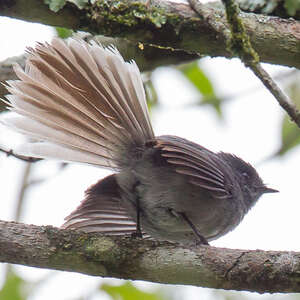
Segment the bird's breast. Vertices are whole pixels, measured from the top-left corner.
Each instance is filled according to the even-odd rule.
[[[211,193],[190,183],[186,178],[181,175],[174,172],[166,167],[157,168],[146,162],[143,166],[137,167],[133,170],[127,170],[119,174],[117,179],[122,191],[122,198],[128,209],[129,213],[133,219],[136,219],[136,202],[139,201],[142,229],[156,239],[167,240],[175,242],[195,242],[195,235],[192,229],[182,217],[180,213],[184,213],[196,227],[199,232],[208,240],[212,240],[226,233],[235,227],[237,215],[232,213],[235,209],[233,201],[229,199],[221,199],[213,197]]]

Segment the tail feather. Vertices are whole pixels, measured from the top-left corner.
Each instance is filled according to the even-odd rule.
[[[114,165],[110,158],[107,158],[103,156],[100,156],[91,152],[79,150],[76,148],[68,146],[63,146],[51,143],[45,142],[39,142],[35,143],[27,143],[22,145],[17,148],[15,152],[20,155],[27,156],[29,155],[33,157],[49,159],[47,158],[55,158],[59,160],[65,161],[69,161],[83,163],[87,163],[93,165],[99,166],[110,169],[114,169],[118,166]]]
[[[105,156],[109,157],[112,150],[105,145],[101,138],[91,134],[87,129],[83,130],[82,128],[72,128],[72,125],[61,123],[55,123],[55,117],[51,117],[47,120],[43,114],[36,115],[20,110],[15,110],[21,114],[28,116],[31,120],[18,116],[10,115],[4,118],[4,122],[24,134],[35,139],[42,140],[46,137],[48,141],[59,144],[76,148],[102,156],[106,152]],[[58,119],[58,122],[62,121]]]
[[[135,63],[127,63],[114,48],[105,49],[96,43],[92,45],[80,40],[70,40],[68,44],[56,37],[51,44],[38,44],[35,49],[28,49],[29,55],[24,71],[18,66],[14,67],[20,81],[8,81],[8,89],[11,94],[7,96],[12,111],[21,116],[20,118],[10,117],[1,121],[30,136],[43,141],[48,141],[51,147],[49,151],[39,143],[33,143],[29,146],[25,146],[20,150],[25,154],[33,156],[60,158],[65,155],[57,155],[56,151],[66,148],[72,150],[74,157],[69,156],[68,160],[74,161],[76,159],[82,162],[92,163],[108,167],[120,167],[124,161],[124,155],[133,145],[137,146],[154,137],[148,113],[145,95],[139,71]],[[89,154],[93,154],[93,159],[87,159]],[[98,156],[99,162],[95,163]]]
[[[110,128],[110,124],[106,119],[101,120],[103,124],[100,123],[98,112],[95,116],[95,109],[92,109],[82,102],[76,103],[76,99],[72,101],[68,99],[69,96],[64,90],[60,96],[59,91],[54,85],[52,90],[45,86],[41,87],[39,81],[33,77],[28,76],[19,66],[15,66],[15,71],[17,75],[23,81],[8,81],[9,86],[6,88],[13,94],[6,96],[14,108],[20,108],[26,111],[34,111],[34,115],[43,112],[53,116],[60,115],[63,122],[65,122],[71,119],[77,123],[87,127],[100,136],[105,136],[105,131],[109,132],[111,139],[115,137],[117,139],[122,133],[114,128]]]
[[[126,63],[120,55],[115,49],[104,49],[98,45],[88,45],[87,43],[71,40],[69,46],[75,59],[76,63],[69,61],[68,57],[64,56],[62,50],[60,53],[64,61],[68,63],[72,68],[72,62],[78,72],[74,73],[69,73],[67,69],[63,68],[64,64],[61,64],[62,68],[60,71],[68,79],[67,73],[74,82],[78,81],[76,86],[80,86],[84,83],[91,88],[82,90],[89,93],[86,100],[97,99],[101,94],[106,103],[103,102],[101,113],[107,111],[107,116],[113,116],[114,112],[122,123],[123,127],[131,133],[134,133],[140,126],[138,121],[143,122],[145,115],[135,116],[138,111],[134,111],[133,108],[127,105],[133,100],[138,108],[140,103],[139,99],[145,99],[144,91],[142,86],[142,91],[138,92],[140,98],[134,98],[126,97],[127,90],[131,87],[131,82],[128,70],[132,72],[138,72],[140,82],[140,73],[137,68],[130,68],[130,64]],[[95,48],[96,57],[101,63],[97,65],[93,60],[89,52],[90,48]],[[47,61],[49,65],[53,66],[56,61],[52,62],[48,58],[52,56],[43,55],[42,57]],[[67,46],[61,40],[55,39],[55,45]],[[134,138],[140,138],[140,134]],[[59,68],[56,64],[54,68]],[[122,79],[120,73],[124,75]],[[148,112],[146,116],[148,119]]]

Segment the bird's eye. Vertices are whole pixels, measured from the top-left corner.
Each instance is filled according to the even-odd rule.
[[[249,178],[249,177],[248,173],[244,172],[243,171],[242,176],[247,179]]]

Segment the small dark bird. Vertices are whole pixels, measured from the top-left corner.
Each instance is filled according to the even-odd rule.
[[[9,81],[6,87],[11,94],[6,96],[11,112],[1,121],[35,140],[23,145],[16,153],[34,157],[49,158],[86,163],[117,171],[118,172],[101,180],[87,190],[85,198],[77,209],[67,217],[63,228],[75,229],[87,232],[102,232],[110,235],[135,234],[140,236],[144,233],[155,239],[165,240],[187,244],[207,244],[235,228],[262,194],[277,191],[266,187],[254,168],[249,164],[234,155],[222,152],[215,153],[199,145],[182,138],[168,135],[155,137],[150,122],[141,75],[135,62],[126,63],[116,49],[112,47],[105,49],[99,44],[89,44],[81,40],[71,40],[67,43],[56,37],[51,44],[38,44],[35,49],[28,48],[29,56],[24,70],[16,65],[15,70],[19,80]]]

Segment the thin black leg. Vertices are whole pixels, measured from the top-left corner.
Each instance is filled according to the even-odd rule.
[[[132,232],[132,237],[136,238],[137,237],[142,238],[143,236],[141,228],[141,223],[140,221],[141,215],[140,200],[138,191],[138,187],[140,184],[141,183],[137,180],[134,184],[132,188],[132,193],[136,195],[135,199],[136,213],[136,230],[133,234]]]
[[[140,238],[144,237],[143,236],[141,228],[140,215],[140,202],[138,197],[136,200],[136,236]]]
[[[195,234],[199,239],[200,244],[207,245],[209,245],[208,241],[200,234],[198,230],[195,226],[187,217],[185,213],[180,213],[180,214],[187,223],[192,229]]]

